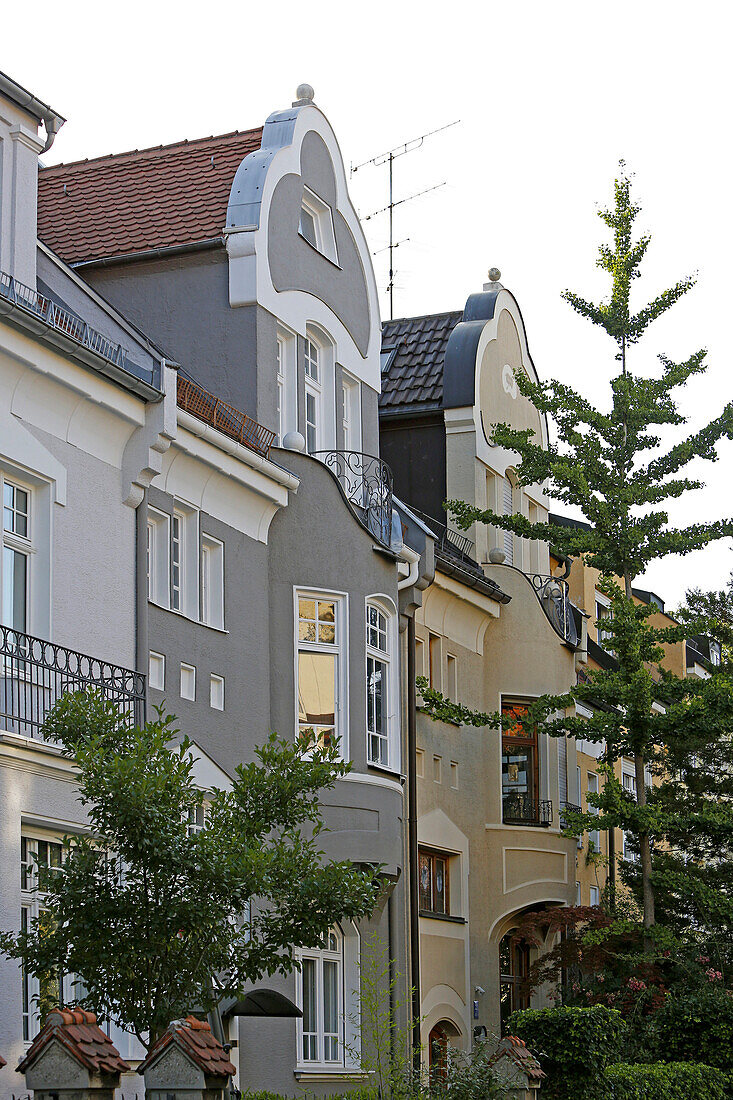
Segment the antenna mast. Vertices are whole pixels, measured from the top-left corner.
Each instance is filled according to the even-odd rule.
[[[389,278],[388,288],[389,298],[390,320],[393,319],[394,271],[393,260],[394,249],[399,246],[394,243],[393,224],[393,214],[395,207],[427,193],[445,186],[445,181],[394,202],[393,196],[393,163],[398,158],[421,147],[425,139],[458,124],[459,120],[455,121],[419,136],[350,168],[352,176],[362,168],[370,165],[379,166],[387,164],[389,177],[389,202],[387,206],[368,215],[363,219],[366,221],[381,213],[388,212],[389,220]]]

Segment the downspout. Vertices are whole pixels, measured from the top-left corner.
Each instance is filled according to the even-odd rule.
[[[145,709],[143,715],[143,721],[147,720],[149,648],[148,627],[147,570],[147,525],[148,491],[144,490],[143,498],[136,510],[136,529],[135,552],[136,557],[135,574],[135,602],[136,606],[135,625],[135,654],[137,671],[145,676],[146,692]]]
[[[411,1007],[412,1023],[413,1065],[418,1074],[421,1067],[421,1027],[419,904],[418,847],[418,824],[416,757],[416,721],[417,707],[416,700],[415,619],[413,614],[408,617],[407,628],[407,739],[408,756],[407,775],[408,797],[408,872],[410,927],[410,943],[412,995]]]

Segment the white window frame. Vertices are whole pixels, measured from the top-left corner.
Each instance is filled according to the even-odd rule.
[[[301,967],[296,970],[296,1003],[302,1010],[304,1005],[302,964],[304,960],[313,960],[316,965],[316,1015],[315,1050],[316,1058],[304,1058],[303,1017],[297,1019],[296,1036],[296,1071],[306,1075],[310,1072],[348,1073],[360,1068],[361,1029],[360,1025],[360,937],[353,924],[346,923],[342,926],[333,926],[339,937],[339,951],[334,952],[317,948],[301,948],[295,953]],[[337,985],[339,999],[338,1016],[338,1060],[325,1061],[323,1022],[323,961],[336,962],[339,967]]]
[[[325,449],[323,445],[323,422],[322,349],[319,343],[310,335],[306,335],[304,350],[305,380],[305,427],[306,449],[309,454]],[[311,399],[314,416],[310,419],[309,408],[309,398]]]
[[[304,185],[301,207],[312,217],[315,234],[315,241],[311,241],[302,228],[302,222],[299,222],[299,234],[313,247],[333,263],[338,265],[338,255],[334,231],[333,214],[330,206],[313,191]]]
[[[587,793],[600,794],[600,781],[598,773],[589,771],[587,774]],[[589,843],[593,843],[595,852],[599,854],[601,850],[600,835],[600,830],[597,829],[589,831],[588,835],[589,839]],[[587,807],[588,813],[598,816],[600,812],[599,808],[591,805],[587,802]]]
[[[148,685],[151,689],[165,691],[165,680],[166,660],[165,655],[154,651],[149,651]]]
[[[399,706],[397,610],[387,596],[369,596],[365,602],[366,651],[365,681],[367,688],[366,711],[367,751],[367,764],[399,774],[400,768]],[[386,732],[382,735],[369,727],[369,677],[368,672],[370,660],[383,663],[386,683],[383,704],[385,708]],[[381,640],[374,644],[373,630],[370,626],[370,608],[384,618],[385,649],[380,648]],[[378,738],[387,760],[380,760],[372,751],[372,741],[374,737]]]
[[[148,600],[161,607],[170,608],[170,518],[169,514],[148,506],[147,515],[147,557],[148,579]]]
[[[0,557],[0,621],[4,626],[13,627],[21,633],[31,633],[31,603],[32,563],[35,550],[33,540],[35,524],[34,509],[35,502],[33,488],[18,478],[6,474],[0,469],[0,499],[2,503],[2,553]],[[11,610],[6,601],[9,594],[11,603],[15,603],[12,593],[6,593],[6,581],[5,570],[7,566],[6,551],[8,556],[17,555],[24,559],[25,582],[24,603],[21,623],[12,620]],[[17,510],[13,505],[8,528],[6,530],[6,513],[5,498],[8,487],[12,492],[13,501],[18,492],[26,495],[26,511]],[[14,530],[16,516],[25,516],[25,533]]]
[[[591,907],[598,907],[600,904],[600,890],[598,886],[591,885],[589,888],[589,902]]]
[[[283,446],[283,440],[289,432],[298,430],[297,366],[297,336],[279,324],[276,330],[276,370],[278,433],[278,446]]]
[[[211,673],[210,678],[210,707],[223,712],[225,708],[225,679],[223,676]]]
[[[511,478],[509,471],[503,476],[501,492],[502,492],[501,501],[502,507],[501,514],[505,516],[515,514],[515,509],[514,500],[515,486]],[[513,532],[504,529],[502,532],[503,536],[503,548],[506,555],[506,564],[513,565],[515,556],[514,549],[514,541],[515,537]]]
[[[276,402],[277,428],[276,445],[281,447],[285,432],[285,361],[286,351],[283,337],[277,334],[276,341]]]
[[[596,590],[594,599],[595,605],[595,618],[596,622],[608,616],[599,615],[598,609],[611,612],[611,603],[610,599],[600,592]],[[606,650],[606,642],[612,638],[612,635],[603,631],[596,625],[596,636],[597,643],[602,649]]]
[[[61,850],[61,857],[63,861],[63,844],[60,836],[37,833],[24,827],[22,831],[19,865],[21,884],[20,894],[21,900],[20,920],[22,928],[25,919],[28,930],[44,909],[44,892],[38,887],[37,863],[34,857],[38,855],[38,846],[40,842],[57,845]],[[27,973],[21,967],[21,1020],[23,1040],[26,1047],[39,1033],[41,1025],[38,1002],[40,987],[39,978]],[[62,979],[62,994],[65,1001],[73,999],[76,995],[74,988],[75,976],[65,974]],[[26,850],[26,861],[22,861],[24,841]]]
[[[342,369],[341,374],[341,417],[343,441],[343,450],[361,453],[362,449],[361,408],[361,386],[359,380]]]
[[[196,681],[197,673],[196,666],[185,662],[181,662],[180,667],[180,697],[184,700],[195,702],[196,698]],[[186,693],[184,695],[184,688]]]
[[[199,621],[199,514],[197,510],[181,501],[175,500],[170,528],[171,548],[170,609],[193,620]],[[178,570],[178,583],[176,587],[176,547],[179,555]]]
[[[201,597],[200,620],[203,624],[216,629],[225,629],[224,606],[224,543],[205,532],[201,536],[201,563],[200,567],[201,587]]]
[[[295,736],[299,735],[300,724],[299,709],[299,653],[304,652],[318,652],[336,655],[335,699],[334,704],[335,721],[334,725],[339,759],[346,760],[350,759],[349,736],[348,640],[349,610],[347,593],[328,590],[305,589],[294,585],[294,681],[295,685],[294,700],[294,724]],[[310,599],[334,602],[335,639],[335,645],[325,643],[301,641],[299,637],[299,599]]]

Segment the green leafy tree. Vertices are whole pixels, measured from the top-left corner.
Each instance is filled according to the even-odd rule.
[[[640,858],[638,879],[648,951],[655,922],[655,895],[664,843],[677,843],[683,833],[721,837],[733,833],[732,807],[701,791],[699,803],[685,793],[700,753],[731,757],[726,731],[733,728],[733,687],[725,672],[704,682],[678,678],[662,668],[663,644],[682,641],[691,626],[678,623],[662,630],[649,623],[655,607],[637,604],[631,592],[634,579],[668,554],[686,555],[733,533],[733,520],[703,521],[679,527],[670,522],[667,503],[700,488],[702,483],[685,472],[692,460],[716,460],[719,440],[733,438],[733,405],[728,404],[714,420],[667,447],[661,436],[686,424],[674,392],[705,370],[705,351],[697,351],[680,363],[660,355],[660,369],[643,374],[630,371],[631,353],[652,323],[664,314],[693,286],[693,278],[684,278],[636,311],[632,307],[632,288],[649,245],[648,234],[634,240],[633,229],[640,208],[632,201],[630,181],[623,171],[615,183],[615,205],[599,213],[612,235],[612,245],[601,244],[597,264],[612,280],[609,298],[597,305],[570,291],[563,295],[573,309],[609,335],[616,346],[617,373],[611,378],[608,405],[599,409],[572,387],[556,381],[534,383],[524,372],[516,379],[520,391],[555,424],[557,440],[545,447],[532,431],[500,424],[493,430],[493,442],[518,454],[517,477],[521,485],[545,483],[552,499],[582,512],[590,528],[574,528],[481,509],[457,500],[446,504],[464,530],[477,522],[509,530],[520,537],[545,541],[571,558],[582,557],[601,572],[600,588],[611,600],[611,615],[602,625],[615,659],[614,668],[588,672],[586,681],[561,696],[541,698],[522,723],[555,736],[575,736],[604,744],[609,773],[602,793],[589,799],[600,809],[600,817],[572,820],[573,827],[610,829],[618,826],[634,837]],[[638,799],[632,799],[610,772],[621,755],[634,758]],[[690,912],[712,903],[730,919],[730,895],[717,884],[698,897]],[[666,891],[688,901],[691,877],[665,865]],[[439,693],[422,692],[426,710],[439,718],[451,708]],[[667,792],[677,791],[680,800],[658,798],[646,779],[649,771],[665,780]],[[590,719],[573,717],[575,701],[595,706]],[[476,724],[499,725],[498,715],[477,715]]]
[[[230,789],[206,795],[206,827],[196,832],[188,823],[204,805],[204,793],[195,786],[190,741],[178,742],[171,717],[159,716],[139,730],[126,727],[116,707],[92,693],[63,696],[48,718],[46,736],[60,744],[77,769],[79,798],[88,813],[91,834],[66,837],[63,871],[44,877],[44,920],[23,933],[0,935],[0,951],[18,960],[46,986],[48,974],[74,974],[80,981],[77,1002],[115,1020],[144,1042],[151,1041],[173,1020],[194,1009],[210,1011],[225,994],[241,995],[243,986],[265,974],[293,970],[295,945],[317,946],[326,930],[338,919],[360,919],[372,911],[378,888],[376,876],[347,862],[326,861],[316,842],[323,824],[319,796],[349,770],[329,748],[316,747],[308,757],[306,739],[288,743],[272,734],[251,763],[238,766]]]

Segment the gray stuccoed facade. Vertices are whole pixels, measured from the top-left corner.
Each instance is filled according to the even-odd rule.
[[[406,1020],[409,984],[407,860],[406,629],[432,573],[432,539],[391,504],[389,473],[379,461],[380,319],[369,251],[351,202],[337,140],[306,86],[293,106],[270,117],[257,140],[242,135],[41,171],[37,283],[54,290],[68,309],[101,327],[113,325],[140,369],[126,391],[117,378],[103,380],[117,419],[131,430],[89,419],[87,450],[32,428],[69,484],[69,501],[82,484],[96,486],[79,504],[89,530],[90,581],[67,628],[70,641],[83,649],[85,621],[98,654],[146,677],[147,706],[165,705],[195,744],[202,787],[221,785],[273,730],[288,738],[304,728],[337,740],[353,771],[323,798],[329,831],[321,837],[327,856],[382,866],[386,884],[371,920],[332,930],[321,952],[307,952],[304,972],[259,982],[304,1010],[303,1019],[240,1017],[237,1004],[223,1004],[221,1025],[231,1045],[237,1087],[324,1093],[363,1083],[360,1061],[360,964],[365,948],[378,941],[401,977],[401,1015]],[[0,731],[0,748],[24,761],[22,782],[13,763],[0,773],[9,793],[14,843],[0,852],[4,882],[16,881],[22,834],[38,845],[86,825],[74,803],[74,776],[41,747]],[[11,1008],[0,1025],[0,1048],[10,1064],[0,1072],[0,1096],[18,1089],[12,1070],[39,1025],[25,1009],[18,969],[0,962],[0,987]],[[85,188],[104,188],[96,172],[116,172],[127,190],[125,211],[74,203]],[[38,634],[63,643],[64,586],[56,585],[45,609],[32,611]],[[16,927],[22,891],[7,888],[0,904],[3,926]],[[71,547],[51,542],[45,552],[59,577],[72,563]],[[186,157],[217,174],[190,194]],[[146,203],[159,178],[165,217],[152,223]],[[204,238],[197,241],[187,210],[199,198]],[[134,1068],[143,1053],[114,1034],[119,1051]],[[326,974],[337,973],[336,1005],[326,997]],[[8,445],[0,447],[0,463],[20,460]],[[114,222],[116,245],[105,245],[105,225]],[[137,227],[125,237],[131,208]],[[53,366],[62,379],[66,360]]]

